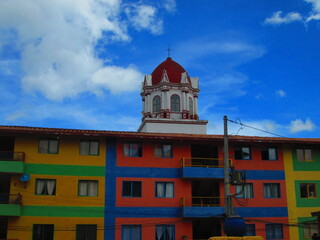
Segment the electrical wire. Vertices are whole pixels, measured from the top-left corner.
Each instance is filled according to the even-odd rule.
[[[239,118],[239,122],[228,119],[227,120],[227,121],[237,124],[243,127],[246,127],[259,131],[269,134],[279,137],[284,138],[289,138],[272,132],[257,128],[249,125],[243,124],[240,120]]]

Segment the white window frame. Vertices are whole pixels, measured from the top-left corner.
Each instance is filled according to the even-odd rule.
[[[155,182],[155,197],[160,198],[174,198],[174,182],[163,182],[157,181],[159,182]]]
[[[80,140],[79,146],[80,150],[79,149],[80,155],[85,155],[98,156],[100,152],[100,142],[97,140]]]
[[[78,196],[83,197],[96,197],[98,196],[98,192],[99,182],[98,180],[78,180]]]

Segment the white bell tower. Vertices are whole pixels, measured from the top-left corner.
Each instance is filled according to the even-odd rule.
[[[153,71],[151,75],[146,75],[142,84],[141,94],[143,103],[142,116],[142,122],[137,132],[151,132],[174,133],[206,134],[206,124],[209,122],[205,120],[199,120],[198,111],[198,95],[199,91],[198,78],[190,78],[188,74],[183,67],[169,57],[163,62]]]

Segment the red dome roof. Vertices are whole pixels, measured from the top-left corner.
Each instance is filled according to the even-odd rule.
[[[185,72],[186,72],[184,68],[181,65],[174,61],[169,57],[165,60],[165,61],[158,65],[156,69],[152,72],[152,85],[155,85],[161,82],[162,74],[163,76],[163,71],[166,70],[168,77],[170,82],[175,83],[180,83],[181,81],[181,74]],[[189,83],[191,82],[189,77],[188,75],[188,79]]]

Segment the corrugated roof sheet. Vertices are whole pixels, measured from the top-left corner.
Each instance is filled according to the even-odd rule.
[[[116,131],[96,130],[76,129],[54,128],[35,127],[19,126],[8,126],[0,125],[0,133],[33,134],[58,135],[66,135],[89,136],[104,136],[108,137],[131,138],[137,138],[160,139],[191,140],[214,141],[223,141],[223,135],[199,134],[194,134],[160,133],[145,133],[125,131]],[[320,144],[320,138],[292,138],[270,137],[247,136],[233,135],[229,135],[229,141],[234,142],[258,142],[281,143],[299,143]]]

